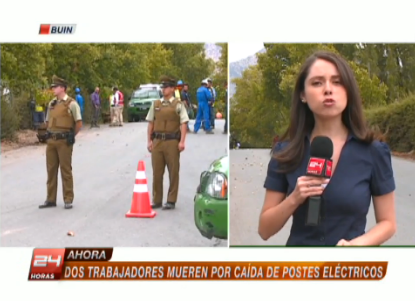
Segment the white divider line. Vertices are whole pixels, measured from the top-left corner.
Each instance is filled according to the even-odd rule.
[[[137,193],[144,193],[148,192],[148,186],[145,184],[135,184],[134,187],[134,192]]]
[[[144,171],[137,171],[136,174],[136,179],[146,179],[146,176]]]

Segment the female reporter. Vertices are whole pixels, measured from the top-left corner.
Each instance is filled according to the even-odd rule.
[[[377,140],[374,134],[366,127],[359,90],[353,72],[346,61],[338,55],[328,52],[317,52],[306,60],[297,79],[292,100],[290,127],[274,148],[274,154],[269,163],[267,175],[264,185],[266,192],[264,203],[259,222],[259,234],[265,240],[279,232],[292,215],[293,221],[287,245],[380,245],[392,237],[396,230],[394,193],[395,187],[389,147],[384,143]],[[332,176],[330,180],[305,176],[312,139],[317,136],[327,136],[334,142]],[[322,195],[323,204],[323,216],[319,225],[314,227],[306,226],[307,197]],[[367,215],[372,196],[377,225],[365,233]]]

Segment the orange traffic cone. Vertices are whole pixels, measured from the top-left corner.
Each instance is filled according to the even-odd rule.
[[[126,213],[126,217],[131,218],[135,217],[138,218],[153,218],[156,216],[156,212],[152,210],[151,206],[150,195],[148,190],[147,179],[145,173],[145,165],[144,161],[139,161],[133,193],[132,203],[130,211]]]

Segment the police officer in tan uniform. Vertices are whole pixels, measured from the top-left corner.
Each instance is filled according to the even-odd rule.
[[[73,188],[72,159],[73,145],[75,142],[75,136],[82,127],[82,120],[80,108],[77,102],[66,94],[67,82],[63,79],[54,76],[52,85],[51,86],[54,92],[55,97],[49,104],[46,118],[47,130],[47,145],[46,152],[47,174],[47,200],[38,208],[43,208],[56,207],[58,179],[58,170],[60,167],[63,189],[63,193],[65,209],[71,209],[74,196]]]
[[[148,149],[152,157],[153,179],[153,200],[152,207],[166,209],[164,210],[174,209],[177,202],[179,183],[180,154],[185,148],[185,139],[187,132],[187,123],[189,119],[185,105],[178,99],[174,97],[174,93],[176,85],[176,81],[168,77],[162,77],[162,84],[163,98],[154,102],[149,110],[146,120],[149,122],[148,129]],[[163,177],[166,165],[168,169],[170,184],[168,192],[167,201],[162,204],[163,198]]]

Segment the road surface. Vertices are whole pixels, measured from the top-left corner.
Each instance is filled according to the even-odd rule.
[[[227,246],[227,241],[209,240],[201,236],[194,224],[193,207],[193,200],[201,172],[206,169],[214,159],[227,154],[228,148],[228,137],[222,133],[225,120],[218,120],[215,135],[206,135],[202,130],[196,135],[191,133],[187,135],[185,151],[181,155],[180,190],[176,209],[169,211],[158,210],[155,219],[125,218],[126,212],[130,210],[136,171],[139,159],[145,161],[149,189],[152,184],[152,176],[151,161],[146,142],[147,123],[126,123],[123,128],[103,126],[99,129],[85,129],[77,137],[73,158],[73,167],[75,191],[74,209],[64,210],[60,178],[58,190],[58,208],[38,209],[38,205],[46,200],[46,180],[45,145],[30,146],[1,154],[1,246],[49,247],[135,247],[170,246],[174,247],[189,246],[200,247]],[[164,200],[166,200],[169,179],[165,171]],[[74,236],[67,236],[68,231],[73,231]]]
[[[285,245],[290,232],[291,222],[291,218],[281,231],[267,241],[263,241],[258,234],[258,224],[260,212],[263,204],[265,191],[263,185],[266,176],[268,163],[270,159],[269,154],[270,150],[258,149],[230,150],[230,233],[230,245]],[[396,183],[396,205],[397,231],[394,237],[387,242],[386,245],[415,245],[415,166],[414,162],[394,157],[392,159]],[[375,226],[375,218],[373,209],[371,207],[367,220],[367,229]]]

